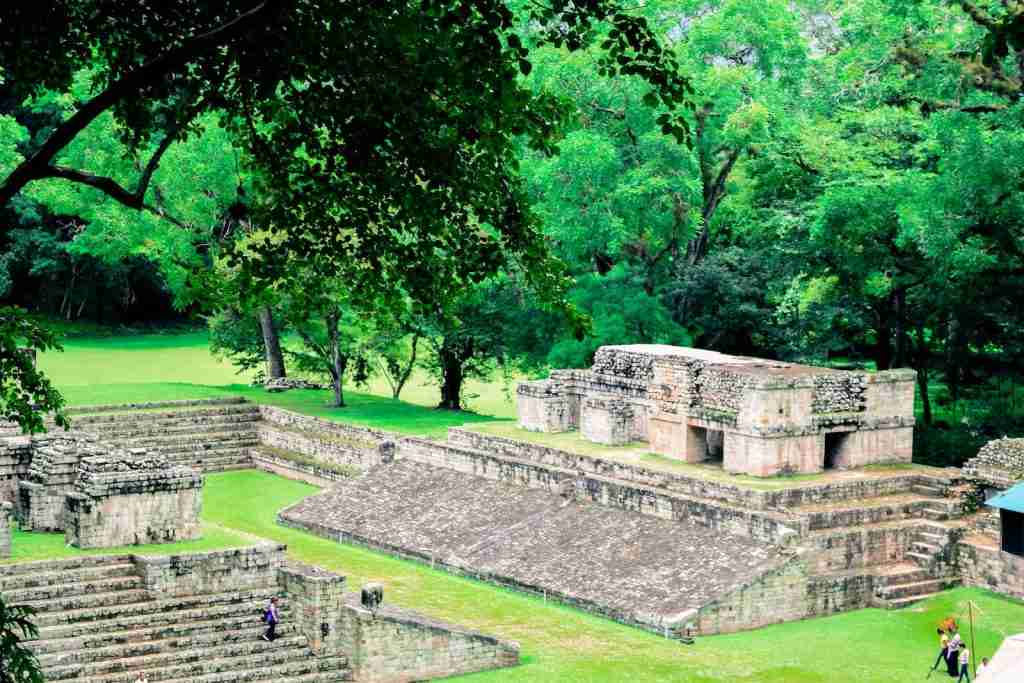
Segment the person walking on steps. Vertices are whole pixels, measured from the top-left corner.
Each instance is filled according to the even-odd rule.
[[[261,636],[264,640],[269,642],[276,639],[276,627],[279,621],[277,602],[277,597],[271,597],[267,607],[264,613],[264,620],[267,624],[267,631]]]

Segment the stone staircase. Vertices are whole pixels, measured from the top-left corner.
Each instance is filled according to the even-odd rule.
[[[119,412],[77,415],[73,417],[75,429],[128,448],[144,448],[163,455],[174,464],[188,466],[211,472],[252,467],[251,452],[260,443],[256,429],[260,414],[257,405],[243,403],[165,410]]]
[[[46,680],[85,683],[131,683],[143,671],[150,681],[205,683],[283,681],[322,683],[353,680],[345,657],[315,657],[302,637],[291,630],[287,604],[283,607],[280,638],[270,644],[261,639],[260,611],[270,595],[266,590],[248,590],[153,600],[142,586],[129,557],[89,557],[65,561],[27,563],[0,567],[0,590],[9,604],[25,604],[36,608],[39,638],[29,644],[42,664]]]

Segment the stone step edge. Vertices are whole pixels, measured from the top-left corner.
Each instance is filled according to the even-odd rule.
[[[206,671],[203,675],[234,673],[261,668],[260,660],[273,662],[272,667],[289,664],[310,665],[310,651],[305,644],[287,644],[281,643],[274,648],[255,651],[233,656],[227,655],[194,658],[179,664],[148,663],[139,658],[127,658],[119,670],[66,676],[61,674],[73,673],[71,669],[84,667],[77,665],[69,666],[67,671],[45,672],[47,681],[73,681],[80,683],[87,681],[132,681],[134,678],[121,678],[126,675],[131,676],[141,671],[147,672],[152,680],[167,680],[162,675],[170,670],[174,674],[187,674],[197,666]],[[252,644],[264,642],[257,637]],[[314,661],[311,666],[318,667],[318,662]],[[194,680],[193,676],[188,676],[186,680]]]
[[[317,657],[315,663],[315,671],[304,673],[297,677],[292,672],[299,661],[308,667],[310,663],[308,654],[304,659],[261,667],[260,671],[264,671],[272,677],[250,679],[250,683],[279,683],[283,680],[292,681],[309,681],[319,683],[326,681],[334,683],[339,680],[352,680],[347,658],[342,656],[328,657]],[[242,667],[234,671],[219,671],[202,675],[159,679],[163,683],[235,683],[240,680],[246,680],[239,675],[255,670],[250,667]],[[100,683],[100,681],[111,681],[110,677],[80,678],[77,683]],[[125,672],[125,678],[115,680],[119,682],[131,683],[138,671]],[[332,676],[338,674],[349,674],[341,679],[335,678],[322,678],[326,676]],[[288,675],[288,679],[281,679],[280,674]]]
[[[134,618],[151,620],[156,615],[163,615],[170,619],[192,616],[196,613],[218,609],[232,608],[232,613],[241,606],[248,603],[254,608],[261,608],[274,592],[269,590],[265,593],[255,592],[251,595],[231,594],[195,596],[179,598],[169,598],[130,605],[134,607],[143,604],[153,607],[149,610],[85,621],[72,621],[40,626],[41,641],[79,638],[84,636],[66,635],[58,635],[62,630],[81,629],[86,624],[91,627],[102,628],[112,623]],[[128,632],[135,629],[117,628],[106,632],[111,633]],[[150,620],[148,628],[160,628],[159,622],[154,625]],[[289,613],[287,606],[281,609],[283,614]],[[191,605],[184,608],[179,607],[182,603]],[[83,611],[97,608],[83,608]],[[211,601],[210,597],[220,598]]]
[[[83,662],[75,662],[46,666],[50,678],[59,679],[59,674],[77,670],[84,672],[89,669],[88,675],[100,675],[118,672],[111,667],[141,668],[136,664],[142,664],[142,668],[161,662],[158,666],[164,666],[168,664],[193,662],[210,658],[216,659],[218,654],[228,655],[234,650],[251,650],[244,655],[255,655],[254,648],[259,646],[260,632],[257,628],[232,632],[238,635],[245,636],[245,640],[238,640],[190,645],[180,649],[171,648],[142,655],[134,655],[126,657],[109,656]],[[306,645],[305,637],[296,633],[282,635],[279,640],[281,649],[300,648]]]
[[[82,635],[42,639],[29,641],[40,660],[65,654],[69,651],[87,653],[100,659],[108,658],[99,651],[121,648],[132,648],[184,640],[202,635],[253,632],[257,634],[267,627],[261,621],[256,609],[249,615],[226,616],[191,622],[178,632],[160,637],[152,637],[174,629],[175,623],[112,631],[103,631]],[[288,616],[282,612],[281,629],[287,629],[287,636],[296,628]],[[83,642],[91,639],[96,643],[90,645]]]
[[[102,404],[73,406],[66,409],[67,414],[73,415],[78,414],[85,414],[123,410],[127,412],[134,410],[169,407],[182,407],[241,404],[250,403],[247,399],[241,396],[226,396],[204,399],[192,399],[111,404]]]
[[[181,604],[200,605],[208,606],[212,604],[229,604],[251,599],[245,595],[259,595],[261,600],[265,600],[270,593],[262,589],[254,588],[250,591],[240,591],[228,593],[195,595],[156,599],[147,599],[132,603],[117,603],[109,605],[96,605],[71,609],[40,612],[39,617],[56,616],[65,617],[65,621],[57,624],[46,624],[46,627],[52,627],[80,623],[69,618],[85,616],[90,623],[97,623],[101,621],[118,618],[118,616],[112,616],[101,619],[88,619],[89,613],[106,608],[113,608],[122,616],[125,611],[129,609],[137,610],[143,607],[148,608],[143,612],[135,612],[141,614],[164,611],[168,608],[179,609]]]

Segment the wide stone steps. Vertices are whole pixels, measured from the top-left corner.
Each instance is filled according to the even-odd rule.
[[[835,504],[800,506],[789,510],[801,519],[802,526],[809,531],[815,531],[848,527],[855,527],[903,520],[924,518],[927,511],[933,508],[935,499],[910,494],[896,494],[874,498],[844,501]]]
[[[218,448],[241,447],[250,447],[260,444],[255,432],[247,430],[209,434],[192,433],[185,435],[178,435],[173,438],[149,437],[141,437],[119,440],[120,445],[131,448],[148,448],[169,456],[179,453],[214,450]]]
[[[11,592],[29,588],[44,587],[66,582],[71,574],[77,582],[92,583],[101,580],[135,575],[135,566],[130,563],[114,563],[72,570],[43,571],[6,575],[0,575],[0,590],[6,597]]]
[[[328,658],[310,656],[308,649],[303,648],[295,653],[290,661],[261,666],[256,662],[223,661],[217,660],[209,663],[208,668],[217,670],[212,673],[184,675],[180,677],[166,678],[161,674],[146,673],[150,681],[160,680],[166,683],[268,683],[273,682],[334,683],[354,680],[346,659],[340,656]],[[113,677],[80,679],[79,683],[134,683],[134,674]],[[272,643],[271,648],[276,647],[279,643]]]
[[[78,576],[57,576],[56,580],[65,582],[12,589],[5,587],[3,592],[5,600],[12,604],[31,604],[35,605],[93,594],[104,594],[140,588],[142,584],[139,575],[125,575],[83,580]]]
[[[190,437],[197,434],[212,435],[230,433],[255,433],[254,422],[250,420],[243,422],[208,422],[200,424],[181,424],[173,426],[140,426],[125,425],[115,429],[89,430],[102,439],[120,442],[131,441],[147,438],[155,438],[163,440],[173,439],[181,436]]]
[[[942,577],[938,578],[931,578],[912,582],[895,584],[882,587],[878,592],[879,597],[889,601],[898,600],[935,594],[936,593],[959,584],[959,579],[952,577]]]
[[[151,670],[165,671],[176,667],[189,672],[211,660],[258,655],[262,659],[271,653],[270,644],[262,640],[258,629],[219,633],[206,640],[200,639],[186,640],[182,647],[176,648],[173,641],[153,645],[157,648],[150,653],[134,655],[118,656],[111,650],[98,653],[99,660],[44,667],[49,681],[79,678],[99,679],[128,671]],[[305,644],[305,637],[297,635],[284,635],[272,643],[285,651],[291,648],[302,648]]]
[[[31,642],[31,646],[42,662],[55,665],[87,660],[96,661],[109,657],[139,656],[156,653],[169,648],[180,648],[188,645],[214,642],[219,636],[231,641],[227,634],[236,633],[258,636],[265,627],[260,620],[260,608],[255,603],[248,609],[234,609],[209,618],[197,610],[199,618],[186,620],[182,617],[170,623],[151,625],[152,619],[139,620],[137,628],[121,630],[92,629],[71,637],[49,637],[48,633],[42,634],[45,639]],[[279,628],[279,633],[290,634],[291,613],[281,610],[284,622]]]
[[[146,601],[150,597],[145,589],[128,589],[104,592],[86,593],[80,593],[59,598],[29,601],[22,602],[21,604],[33,607],[37,612],[62,614],[97,607],[111,607]],[[44,617],[46,614],[40,614],[36,618]]]
[[[257,639],[245,645],[235,644],[226,648],[210,648],[184,653],[179,653],[169,662],[159,656],[151,658],[141,657],[122,660],[123,670],[114,672],[58,678],[48,677],[48,680],[73,680],[82,683],[131,683],[139,671],[144,671],[149,681],[186,681],[210,683],[214,681],[251,681],[266,680],[291,681],[293,676],[331,671],[343,672],[348,663],[342,656],[332,660],[312,656],[302,637],[290,637],[270,643]]]
[[[103,427],[108,425],[129,424],[177,424],[189,422],[201,422],[212,419],[222,419],[239,418],[260,420],[259,408],[250,404],[242,404],[217,408],[171,410],[163,411],[128,411],[103,414],[94,414],[80,415],[73,418],[76,427]]]
[[[50,619],[45,623],[40,623],[40,639],[54,640],[93,637],[101,633],[110,634],[116,638],[118,634],[145,628],[158,629],[172,629],[212,619],[221,620],[234,618],[259,618],[262,607],[269,598],[270,593],[261,591],[243,591],[162,599],[133,604],[113,606],[109,608],[92,608],[64,613],[63,619]],[[56,615],[38,615],[42,618]]]
[[[9,577],[29,575],[51,572],[74,572],[82,569],[131,564],[131,557],[126,555],[118,556],[107,555],[99,556],[90,556],[86,555],[65,560],[49,560],[0,565],[0,587],[4,586]]]

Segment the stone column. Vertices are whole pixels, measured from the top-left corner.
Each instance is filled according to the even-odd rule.
[[[11,516],[13,505],[8,502],[4,501],[0,503],[0,558],[7,558],[11,556]]]
[[[286,598],[290,603],[296,626],[301,634],[305,636],[312,651],[319,656],[331,656],[348,653],[351,649],[351,644],[347,642],[348,635],[344,622],[344,600],[346,580],[344,576],[336,575],[313,566],[292,563],[281,568],[278,580]]]

